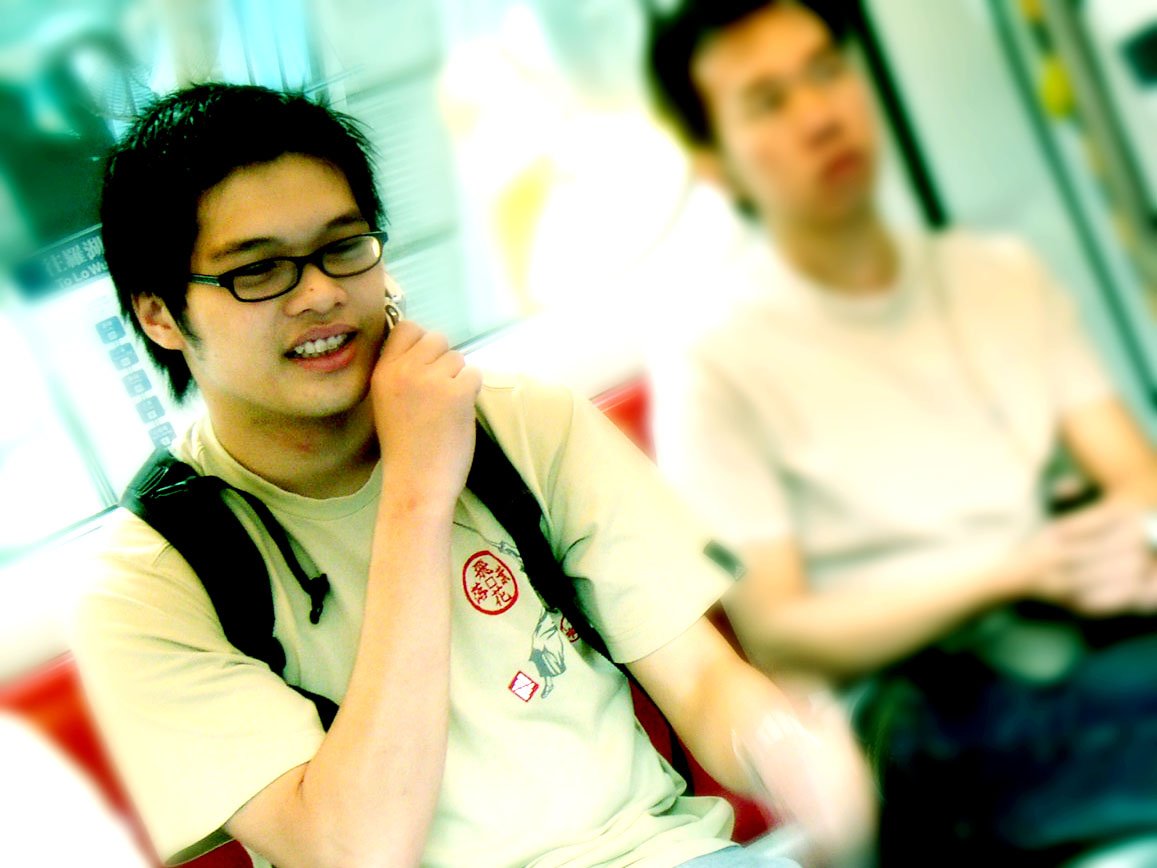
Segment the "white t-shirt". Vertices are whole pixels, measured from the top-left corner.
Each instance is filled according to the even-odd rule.
[[[525,576],[513,540],[470,492],[464,492],[456,507],[452,551],[451,723],[444,781],[422,864],[433,866],[673,865],[723,846],[730,832],[731,809],[721,800],[681,798],[682,784],[655,752],[634,717],[627,681],[613,665],[581,642],[568,641],[565,626],[546,612]],[[183,559],[144,523],[125,512],[103,549],[100,580],[81,608],[76,640],[78,658],[100,725],[155,842],[164,856],[188,858],[224,841],[221,826],[243,803],[284,772],[312,758],[324,736],[313,707],[267,668],[227,643],[205,591]],[[567,392],[520,381],[484,386],[479,413],[545,509],[549,537],[568,574],[577,577],[582,603],[619,662],[647,656],[689,627],[724,591],[729,579],[702,554],[707,537],[662,485],[654,469],[595,408]],[[355,658],[381,480],[380,467],[360,492],[320,501],[285,492],[246,471],[225,453],[204,421],[174,451],[184,460],[260,497],[332,584],[319,625],[308,623],[309,601],[267,544],[266,561],[273,565],[276,634],[287,653],[286,678],[340,702]]]
[[[738,546],[792,535],[804,553],[809,580],[819,587],[854,581],[907,581],[982,568],[1004,556],[1043,520],[1038,486],[1056,445],[1061,417],[1069,410],[1113,395],[1080,327],[1071,303],[1024,246],[1009,239],[992,240],[956,232],[938,237],[915,236],[902,242],[902,271],[895,287],[872,296],[849,298],[809,283],[782,263],[763,238],[754,238],[734,266],[718,277],[738,299],[689,345],[653,364],[655,442],[660,465],[720,536]]]

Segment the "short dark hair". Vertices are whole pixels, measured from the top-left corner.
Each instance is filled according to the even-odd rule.
[[[788,0],[677,0],[674,8],[665,12],[652,10],[650,14],[646,50],[648,92],[656,110],[674,126],[676,132],[690,145],[712,145],[715,139],[706,107],[692,77],[692,65],[698,51],[709,38],[756,13]],[[849,34],[849,0],[789,0],[815,13],[826,26],[836,42],[843,42]]]
[[[188,328],[185,316],[190,261],[198,230],[197,213],[201,196],[238,168],[271,162],[286,154],[299,154],[323,160],[343,172],[364,219],[376,230],[385,218],[373,171],[374,149],[356,120],[297,93],[284,93],[257,86],[211,83],[180,90],[149,105],[113,150],[106,161],[100,211],[106,260],[122,312],[143,340],[150,357],[167,376],[173,397],[181,401],[193,389],[192,375],[181,353],[158,346],[146,336],[134,313],[133,300],[143,294],[154,294],[163,301],[183,331]]]

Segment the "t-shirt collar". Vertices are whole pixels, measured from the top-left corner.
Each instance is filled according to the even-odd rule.
[[[811,310],[835,319],[852,323],[885,324],[899,320],[907,309],[914,291],[919,254],[917,240],[913,237],[902,236],[897,238],[899,265],[896,278],[889,286],[871,294],[850,295],[802,274],[785,260],[767,237],[764,230],[752,230],[741,255],[742,266],[753,279],[747,282],[755,292],[750,301],[767,303],[777,307],[787,305]]]
[[[218,440],[208,415],[193,424],[173,451],[179,457],[192,463],[200,472],[218,476],[234,487],[250,492],[271,508],[292,514],[325,520],[345,517],[363,508],[380,494],[382,477],[380,461],[375,467],[370,477],[359,490],[348,495],[321,499],[308,497],[285,490],[248,470],[229,454]]]

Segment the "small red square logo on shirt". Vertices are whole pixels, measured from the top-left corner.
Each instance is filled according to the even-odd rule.
[[[525,702],[529,702],[538,691],[541,685],[535,681],[523,672],[519,671],[512,680],[508,686],[511,692]]]

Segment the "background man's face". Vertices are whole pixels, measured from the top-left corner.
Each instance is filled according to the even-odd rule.
[[[736,194],[749,200],[765,220],[799,222],[820,226],[835,225],[869,207],[876,157],[876,136],[872,108],[865,82],[850,66],[823,22],[810,11],[791,3],[781,3],[755,13],[708,39],[696,54],[692,64],[692,77],[702,96],[716,137],[716,149],[707,155]]]

